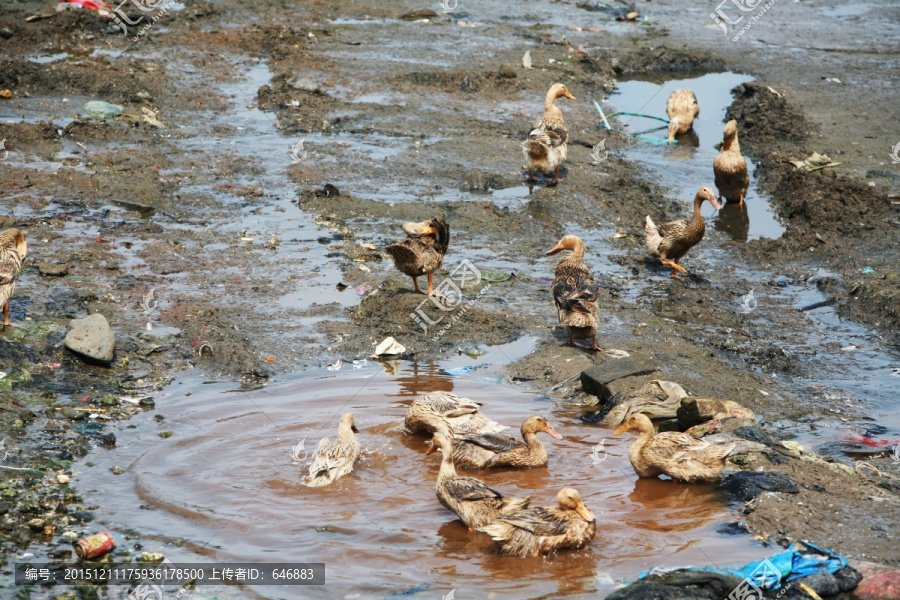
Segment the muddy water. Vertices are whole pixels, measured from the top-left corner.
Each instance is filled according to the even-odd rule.
[[[678,197],[691,201],[699,186],[708,185],[714,189],[713,162],[718,153],[715,146],[721,143],[725,112],[733,99],[730,92],[737,85],[751,81],[752,77],[728,72],[664,80],[657,77],[620,81],[617,92],[608,101],[618,111],[646,114],[666,118],[666,102],[671,92],[681,88],[691,89],[697,97],[701,112],[693,127],[694,131],[680,136],[677,143],[672,145],[647,141],[626,148],[626,157],[652,169],[658,182]],[[765,196],[760,194],[757,189],[753,162],[747,158],[751,181],[743,210],[733,204],[724,206],[721,211],[715,211],[708,205],[704,205],[704,216],[717,231],[722,231],[731,241],[742,242],[762,237],[778,239],[784,231],[784,227],[776,218]],[[626,131],[637,133],[665,124],[657,121],[638,117],[621,116]],[[665,128],[647,133],[648,137],[665,139],[667,134]]]
[[[258,390],[234,390],[234,384],[188,380],[173,386],[162,413],[171,416],[161,423],[148,419],[119,435],[119,449],[98,457],[79,477],[85,486],[105,490],[101,503],[110,526],[164,536],[173,532],[211,560],[320,561],[327,564],[326,588],[253,588],[262,597],[297,598],[383,597],[417,589],[409,597],[436,598],[455,588],[460,596],[538,598],[609,592],[620,581],[651,567],[696,564],[726,566],[765,555],[765,550],[745,536],[728,536],[716,530],[736,520],[737,513],[712,486],[637,479],[626,457],[631,436],[614,437],[610,430],[579,423],[577,412],[503,381],[496,364],[521,358],[533,348],[531,339],[490,349],[476,360],[462,355],[438,364],[405,363],[392,375],[374,361],[358,368],[346,364],[338,371],[309,372]],[[538,503],[552,503],[555,492],[566,485],[577,488],[598,517],[598,535],[591,548],[549,559],[522,559],[497,556],[488,537],[470,532],[435,500],[433,488],[440,458],[424,456],[425,438],[404,432],[402,418],[415,395],[432,390],[450,391],[485,402],[487,414],[514,427],[531,414],[546,415],[565,439],[543,439],[551,455],[547,469],[477,473],[488,483],[515,495],[534,494]],[[364,452],[354,472],[329,489],[311,489],[299,484],[304,465],[292,464],[288,451],[301,440],[310,452],[320,437],[333,434],[339,414],[348,410],[354,412]],[[165,548],[169,558],[186,560],[191,556],[184,547]],[[445,373],[461,367],[476,367],[459,378]],[[107,470],[114,462],[128,469],[118,477]],[[175,437],[160,441],[159,431],[175,430]]]

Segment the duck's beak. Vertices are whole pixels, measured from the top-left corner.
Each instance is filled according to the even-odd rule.
[[[595,516],[590,509],[588,509],[584,503],[580,499],[575,509],[579,515],[589,522],[595,522]]]
[[[354,433],[359,433],[359,431],[355,425],[353,425],[352,424],[351,429]]]
[[[437,229],[432,224],[430,220],[419,223],[404,223],[402,227],[407,234],[412,237],[419,237],[436,233]]]
[[[629,428],[627,421],[621,425],[614,431],[614,435],[619,435],[627,431]]]
[[[554,438],[558,440],[562,440],[563,438],[551,425],[547,424],[547,426],[543,430]]]
[[[710,194],[707,198],[710,203],[716,210],[720,210],[722,207],[721,203],[717,199],[714,194]]]
[[[557,243],[552,249],[546,252],[547,257],[548,256],[553,255],[563,250],[564,249],[561,243]]]
[[[566,97],[571,100],[576,100],[576,98],[575,97],[571,95],[571,93],[567,90],[565,93],[565,97]]]
[[[425,453],[426,456],[430,455],[436,451],[436,444],[432,443],[427,449]]]

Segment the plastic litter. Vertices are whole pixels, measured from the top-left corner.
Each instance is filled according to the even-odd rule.
[[[396,341],[393,337],[388,337],[376,346],[374,357],[389,356],[394,356],[403,354],[406,350],[405,346]]]
[[[83,109],[92,117],[103,119],[109,118],[121,115],[124,111],[124,107],[120,105],[110,103],[103,101],[89,101],[84,105]]]
[[[794,165],[797,170],[805,170],[811,172],[817,171],[826,168],[834,167],[844,164],[840,162],[835,162],[828,156],[814,151],[810,156],[803,160],[795,161],[786,161]]]
[[[871,267],[866,267],[859,271],[863,274],[870,274],[875,272],[875,270]]]

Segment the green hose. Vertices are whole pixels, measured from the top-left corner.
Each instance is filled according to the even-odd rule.
[[[666,128],[668,126],[661,126],[653,128],[637,133],[633,133],[614,128],[610,124],[600,105],[595,100],[594,103],[604,123],[598,125],[599,128],[615,132],[645,141],[670,144],[676,141],[662,138],[645,137],[644,134]],[[610,118],[621,115],[632,116],[658,120],[668,124],[668,120],[663,118],[645,114],[626,112],[617,112],[610,115]]]

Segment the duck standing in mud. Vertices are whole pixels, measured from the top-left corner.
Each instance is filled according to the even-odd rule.
[[[434,295],[433,286],[433,272],[440,268],[449,246],[450,231],[447,223],[440,216],[418,223],[404,223],[402,227],[409,237],[405,240],[396,243],[386,247],[385,251],[394,258],[396,268],[413,279],[415,291],[419,293],[425,293],[430,296]],[[428,288],[426,293],[420,289],[417,278],[423,275],[427,275],[428,281]]]
[[[9,318],[9,302],[15,290],[15,280],[21,269],[22,264],[27,254],[27,243],[23,234],[17,229],[9,229],[0,233],[0,304],[3,308],[4,317],[3,326],[13,325]]]
[[[663,265],[672,268],[671,277],[677,278],[679,272],[686,274],[686,270],[678,264],[691,248],[696,245],[703,239],[705,232],[705,223],[700,210],[703,201],[709,201],[717,211],[721,206],[710,188],[705,186],[700,188],[695,196],[693,215],[691,219],[682,219],[670,222],[657,226],[648,214],[645,221],[646,246],[651,254],[658,257]]]
[[[561,111],[556,105],[556,100],[561,97],[576,100],[562,83],[555,83],[549,90],[545,98],[545,109],[544,116],[536,122],[523,145],[523,150],[528,163],[528,181],[533,182],[537,181],[533,176],[534,171],[546,174],[554,173],[553,183],[558,183],[560,165],[567,157],[567,148],[568,130]]]
[[[553,255],[563,250],[572,250],[572,253],[560,260],[555,270],[555,278],[551,286],[552,295],[558,310],[559,323],[566,327],[570,345],[596,351],[602,351],[596,341],[596,331],[599,325],[599,313],[594,278],[583,261],[586,246],[579,237],[572,235],[565,235],[546,255]],[[575,343],[574,337],[592,339],[592,345],[588,346]]]

